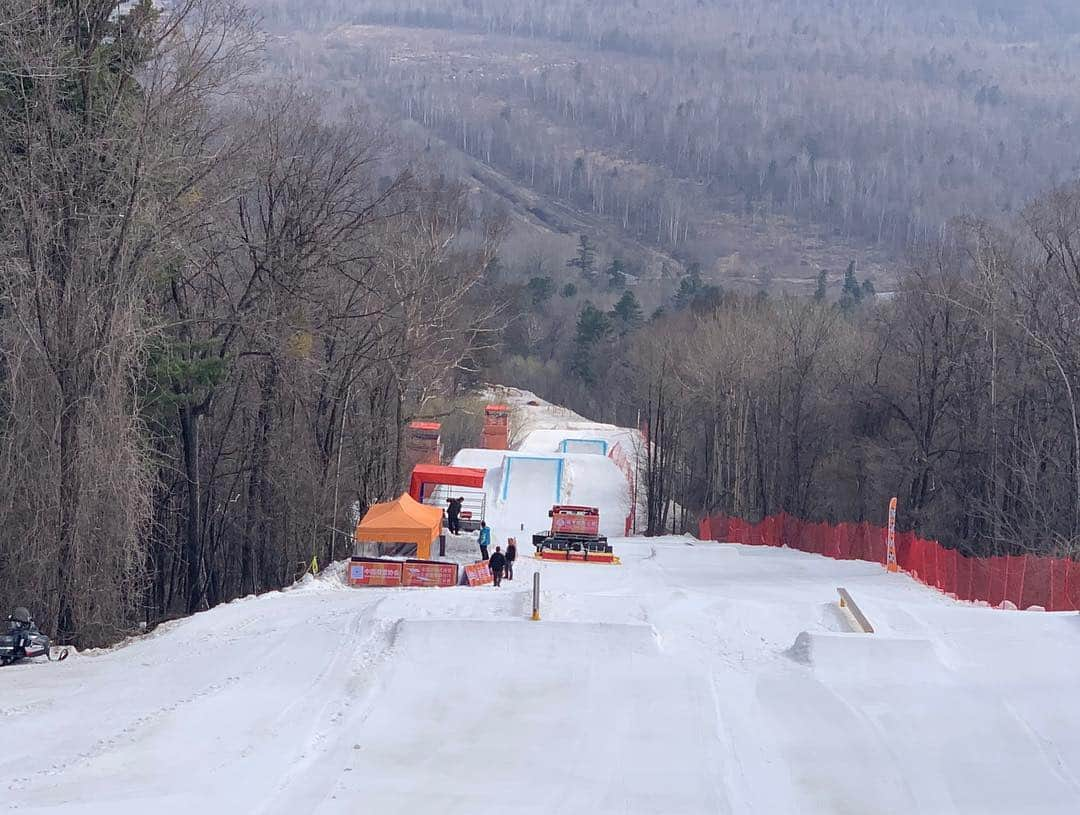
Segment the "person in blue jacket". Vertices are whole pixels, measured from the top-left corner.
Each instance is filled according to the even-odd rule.
[[[480,526],[478,542],[481,550],[482,560],[486,561],[489,560],[488,548],[491,542],[491,529],[483,522],[481,522]]]

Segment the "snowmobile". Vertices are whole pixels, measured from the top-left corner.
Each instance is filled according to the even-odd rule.
[[[36,657],[45,656],[52,662],[50,639],[39,631],[28,610],[23,607],[18,607],[6,618],[6,631],[0,633],[0,665],[6,666],[24,659],[32,659]],[[61,661],[67,657],[68,652],[65,648],[55,659]]]

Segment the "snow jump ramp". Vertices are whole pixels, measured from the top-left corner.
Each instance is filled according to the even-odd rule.
[[[806,811],[869,812],[903,815],[915,812],[955,815],[1023,812],[1065,814],[1072,786],[1067,774],[1046,772],[1053,746],[1040,741],[1016,706],[1006,701],[992,679],[978,685],[965,682],[939,657],[937,644],[929,640],[886,637],[874,635],[801,632],[786,655],[810,669],[803,679],[772,677],[758,684],[753,714],[760,729],[784,734],[776,742],[777,757],[789,768]],[[843,732],[842,740],[831,749],[822,749],[821,732]],[[876,786],[864,784],[867,776],[880,780]],[[963,771],[956,770],[959,755]]]
[[[562,458],[530,456],[506,456],[504,460],[500,500],[505,502],[510,498],[512,489],[515,495],[530,496],[541,502],[548,502],[548,508],[561,500],[565,462]]]
[[[578,454],[588,454],[604,456],[608,456],[609,445],[607,441],[602,439],[589,439],[569,438],[561,441],[559,448],[559,452],[563,453]]]
[[[914,665],[918,667],[925,681],[941,680],[946,672],[931,640],[923,639],[887,637],[878,635],[855,633],[823,632],[814,633],[802,631],[786,654],[795,661],[811,668],[816,677],[828,683],[880,686],[895,681],[894,677],[908,675]]]
[[[566,811],[568,790],[573,790],[573,812],[625,813],[627,801],[639,802],[636,811],[697,813],[730,811],[721,793],[721,759],[712,751],[716,727],[708,683],[687,676],[664,658],[650,626],[589,623],[532,623],[525,621],[403,622],[381,686],[385,691],[349,714],[348,738],[358,759],[312,813],[354,813],[361,801],[364,811],[387,813],[484,813],[502,811],[533,813]],[[419,789],[428,790],[430,806],[417,807]],[[402,702],[412,711],[403,716]]]
[[[489,492],[489,515],[496,542],[501,542],[510,536],[518,537],[519,546],[529,546],[533,533],[550,527],[549,512],[553,506],[562,502],[565,496],[564,476],[566,464],[562,457],[547,457],[506,455],[500,469],[488,476],[499,479],[495,485],[494,506]]]

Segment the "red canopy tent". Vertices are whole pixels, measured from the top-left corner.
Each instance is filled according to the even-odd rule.
[[[443,466],[422,464],[415,467],[412,473],[409,494],[416,501],[423,502],[426,485],[438,486],[443,485],[479,489],[483,488],[486,475],[486,469]]]

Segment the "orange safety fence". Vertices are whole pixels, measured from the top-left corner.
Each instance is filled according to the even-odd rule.
[[[923,539],[910,532],[896,533],[896,554],[899,567],[923,583],[964,601],[984,601],[995,607],[1007,602],[1020,609],[1041,607],[1049,611],[1080,611],[1080,562],[1069,559],[1031,555],[970,558],[935,541]],[[809,522],[781,513],[754,523],[720,514],[707,517],[700,522],[699,537],[704,540],[759,546],[785,547],[836,559],[869,561],[886,565],[886,529],[865,523],[845,523],[836,525]]]

